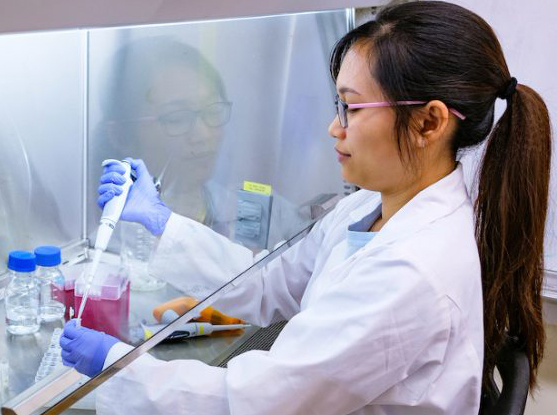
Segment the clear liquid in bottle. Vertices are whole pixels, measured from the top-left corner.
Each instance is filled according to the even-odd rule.
[[[38,283],[40,288],[39,303],[39,317],[41,321],[49,322],[59,320],[64,318],[65,310],[65,279],[59,268],[61,261],[61,253],[59,247],[49,246],[43,246],[35,249],[35,253],[37,268],[36,274]]]
[[[38,331],[40,327],[39,312],[39,289],[35,274],[35,258],[34,254],[23,251],[14,251],[9,254],[8,265],[10,276],[10,282],[6,288],[5,296],[6,328],[9,333],[16,335],[30,334]]]

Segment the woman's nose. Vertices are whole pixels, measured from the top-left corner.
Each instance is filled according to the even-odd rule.
[[[335,116],[333,120],[329,126],[328,131],[329,135],[334,138],[339,139],[343,139],[345,138],[346,130],[341,125],[338,116]]]

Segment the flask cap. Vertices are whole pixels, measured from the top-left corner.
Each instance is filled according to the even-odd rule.
[[[35,271],[36,267],[34,254],[26,251],[13,251],[9,253],[8,260],[8,269],[18,272],[30,272]]]
[[[61,262],[61,251],[59,247],[53,246],[41,246],[36,248],[34,252],[36,259],[36,265],[47,267],[52,266],[58,266]]]

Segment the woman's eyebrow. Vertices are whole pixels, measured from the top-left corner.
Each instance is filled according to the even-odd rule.
[[[351,94],[361,95],[360,93],[353,89],[348,87],[343,86],[338,89],[338,93],[340,94],[353,93]]]

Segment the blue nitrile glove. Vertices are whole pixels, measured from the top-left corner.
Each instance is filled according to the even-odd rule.
[[[127,158],[136,176],[136,181],[131,187],[128,195],[126,204],[121,216],[121,220],[131,222],[136,222],[141,224],[155,236],[161,235],[171,214],[171,210],[161,201],[152,179],[143,160],[139,159],[135,160]],[[101,209],[105,207],[103,206],[116,195],[120,195],[122,191],[121,185],[125,182],[123,175],[124,171],[123,167],[117,164],[110,164],[105,167],[100,180],[98,204]]]
[[[120,341],[116,338],[107,334],[83,327],[76,327],[75,319],[66,323],[62,336],[60,338],[60,345],[62,349],[61,355],[64,366],[74,367],[77,371],[90,377],[94,377],[101,372],[107,355],[112,346]]]

